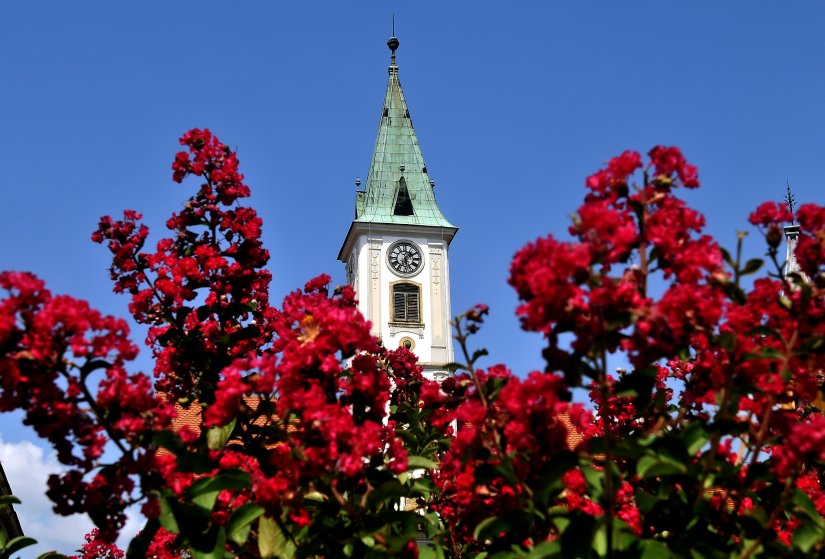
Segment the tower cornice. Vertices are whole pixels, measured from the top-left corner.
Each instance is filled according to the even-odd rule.
[[[353,221],[349,229],[345,239],[339,251],[337,259],[342,262],[346,262],[355,247],[358,238],[364,235],[388,235],[400,237],[417,237],[438,238],[442,239],[448,247],[459,228],[452,226],[435,226],[378,222],[371,222]]]

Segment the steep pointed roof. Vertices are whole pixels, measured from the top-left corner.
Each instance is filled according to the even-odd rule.
[[[434,185],[428,174],[398,76],[398,67],[395,60],[395,52],[399,43],[396,37],[391,37],[388,44],[392,53],[388,84],[373,155],[364,191],[356,192],[356,222],[407,224],[454,228],[442,214],[435,200]]]

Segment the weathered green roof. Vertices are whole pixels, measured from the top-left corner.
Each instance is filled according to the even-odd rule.
[[[398,67],[395,63],[395,51],[399,42],[388,42],[393,53],[392,62],[389,68],[389,79],[372,160],[364,191],[356,192],[356,222],[372,222],[449,227],[454,227],[445,219],[435,200],[434,185],[428,174],[398,76]]]

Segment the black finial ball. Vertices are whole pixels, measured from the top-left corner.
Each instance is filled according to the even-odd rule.
[[[390,39],[386,42],[391,51],[395,52],[399,45],[399,41],[395,36],[388,38]]]

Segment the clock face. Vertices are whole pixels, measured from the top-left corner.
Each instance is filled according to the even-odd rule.
[[[420,271],[423,261],[420,249],[413,243],[409,241],[398,241],[390,246],[387,253],[388,262],[392,270],[397,274],[401,276],[410,276],[414,275]]]

